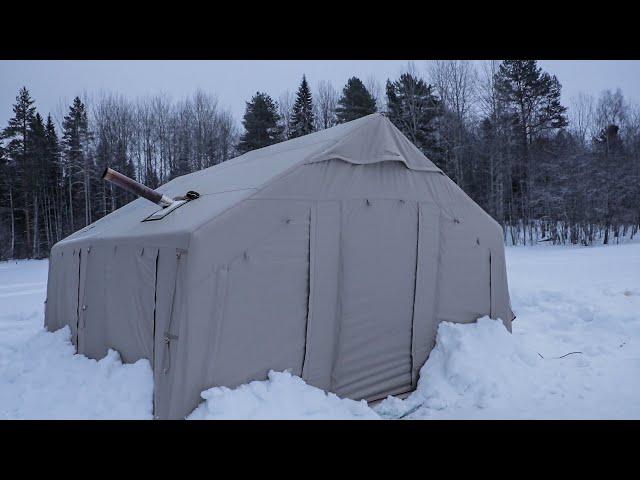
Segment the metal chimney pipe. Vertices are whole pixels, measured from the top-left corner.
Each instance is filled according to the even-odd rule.
[[[173,200],[170,198],[112,169],[107,167],[102,175],[102,179],[110,182],[129,192],[148,200],[163,207],[167,207],[173,204]]]

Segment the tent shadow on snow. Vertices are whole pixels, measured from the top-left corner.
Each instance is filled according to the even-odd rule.
[[[268,370],[289,370],[310,384],[341,396],[370,401],[415,390],[419,372],[434,344],[437,325],[442,321],[466,323],[486,315],[502,319],[509,330],[513,316],[509,300],[501,227],[418,150],[385,116],[376,113],[332,128],[247,153],[232,160],[173,180],[156,190],[172,198],[193,189],[201,196],[156,221],[142,221],[159,208],[145,199],[136,200],[57,243],[51,251],[45,322],[50,331],[69,325],[77,352],[99,360],[111,348],[119,351],[125,363],[149,358],[154,370],[154,414],[156,418],[183,418],[199,404],[200,392],[214,386],[232,387],[267,377]]]

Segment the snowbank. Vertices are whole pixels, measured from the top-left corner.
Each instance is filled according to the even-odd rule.
[[[302,379],[287,372],[269,371],[268,380],[252,382],[234,389],[223,387],[216,387],[202,392],[201,396],[205,400],[187,419],[194,420],[227,419],[378,419],[378,415],[363,401],[358,402],[347,399],[342,399],[333,394],[308,385]]]
[[[385,418],[398,418],[420,406],[418,412],[426,418],[435,411],[456,411],[456,415],[472,416],[474,410],[492,407],[496,411],[509,412],[519,392],[539,389],[536,372],[541,360],[536,353],[526,348],[517,338],[510,334],[501,322],[484,316],[475,323],[465,324],[441,323],[438,328],[436,345],[421,370],[417,390],[404,401],[390,397],[377,406],[376,411]]]
[[[107,356],[99,361],[92,360],[82,355],[75,355],[68,326],[53,333],[41,331],[25,342],[14,347],[0,346],[0,419],[150,419],[152,415],[153,380],[149,362],[145,360],[123,365],[117,352],[109,350]]]

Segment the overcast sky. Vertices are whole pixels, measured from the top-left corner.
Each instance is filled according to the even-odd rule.
[[[94,94],[104,91],[118,93],[133,97],[164,92],[176,100],[192,93],[198,88],[216,94],[222,106],[231,110],[237,121],[241,119],[246,101],[257,91],[265,91],[276,99],[285,90],[295,91],[304,72],[313,87],[321,80],[330,81],[340,90],[348,78],[354,75],[365,81],[373,75],[383,86],[387,78],[395,78],[407,67],[408,60],[329,61],[325,60],[296,61],[137,61],[0,61],[0,128],[5,126],[19,88],[24,85],[29,89],[39,111],[45,115],[49,112],[57,118],[61,104],[67,106],[75,95]],[[570,98],[581,91],[597,95],[604,89],[621,88],[628,99],[636,102],[640,101],[640,61],[584,61],[555,60],[539,62],[543,69],[557,76],[562,84],[564,101],[567,105]],[[420,73],[426,72],[427,60],[413,60]]]

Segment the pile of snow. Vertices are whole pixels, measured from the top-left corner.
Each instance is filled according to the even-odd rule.
[[[307,385],[302,379],[287,372],[269,371],[268,380],[252,382],[234,389],[223,387],[215,387],[200,393],[204,401],[187,419],[193,420],[228,419],[326,419],[344,420],[349,419],[378,419],[378,415],[363,401],[358,402],[350,399],[342,399],[331,393],[327,393],[320,389]]]
[[[542,360],[536,353],[526,348],[517,338],[510,334],[501,322],[484,317],[471,324],[457,324],[444,322],[439,325],[435,347],[421,370],[417,390],[404,401],[391,396],[377,406],[376,411],[385,418],[397,418],[403,416],[419,407],[421,416],[426,417],[445,411],[454,416],[472,417],[477,409],[491,408],[503,413],[511,412],[514,404],[518,407],[521,399],[517,398],[523,391],[541,391],[541,385],[536,384],[540,380],[536,372]]]
[[[153,379],[150,364],[145,360],[123,365],[117,352],[110,350],[104,359],[96,361],[81,355],[74,355],[75,349],[70,340],[70,332],[68,326],[52,333],[41,331],[24,342],[13,347],[4,345],[0,347],[0,419],[152,419]]]

